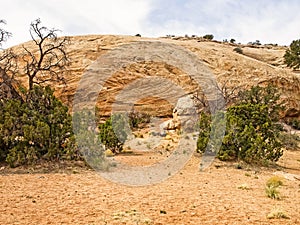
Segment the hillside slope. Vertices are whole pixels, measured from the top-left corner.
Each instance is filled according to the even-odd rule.
[[[66,75],[67,86],[59,85],[54,85],[56,91],[56,95],[67,105],[72,106],[73,97],[79,82],[83,74],[98,57],[121,45],[141,41],[156,41],[178,45],[190,50],[202,60],[211,70],[221,84],[225,83],[230,89],[240,85],[243,88],[247,88],[253,85],[271,83],[277,86],[282,92],[282,97],[286,102],[287,107],[284,116],[289,117],[296,117],[300,118],[300,75],[283,66],[283,55],[285,51],[285,47],[263,47],[255,48],[247,46],[241,46],[245,55],[239,54],[233,51],[236,46],[231,44],[212,41],[202,41],[195,39],[182,39],[176,40],[168,38],[146,38],[131,36],[92,35],[71,37],[71,44],[67,50],[69,54],[71,62],[68,75]],[[111,110],[111,105],[115,100],[116,95],[127,85],[138,78],[158,75],[171,80],[177,85],[181,86],[189,93],[194,92],[196,88],[193,81],[186,73],[178,68],[163,63],[141,62],[142,63],[133,64],[117,72],[106,81],[98,99],[98,105],[101,109],[101,115],[108,116]],[[157,115],[164,116],[170,115],[173,106],[166,104],[166,102],[156,98],[148,98],[139,100],[139,105],[145,106],[150,110],[156,111]],[[12,47],[17,54],[21,54],[23,50],[21,45]],[[31,41],[23,44],[26,48],[31,49],[35,47]],[[24,75],[20,75],[18,78],[26,84]],[[90,80],[91,86],[96,81]],[[161,91],[167,91],[162,86]]]

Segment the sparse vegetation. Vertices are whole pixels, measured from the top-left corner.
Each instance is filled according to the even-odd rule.
[[[150,218],[146,217],[143,213],[140,212],[135,209],[130,209],[132,210],[121,211],[123,212],[117,212],[112,215],[114,220],[119,222],[117,223],[121,224],[128,223],[128,221],[132,221],[133,224],[146,225],[152,225],[153,223],[153,222]]]
[[[257,45],[261,45],[261,42],[258,40],[257,40],[252,44]]]
[[[253,42],[248,42],[248,45],[258,45],[256,46],[261,45],[261,42],[259,40],[257,40]]]
[[[0,219],[2,224],[17,223],[29,224],[50,223],[74,223],[78,218],[82,224],[156,224],[219,223],[298,224],[300,216],[297,212],[299,201],[300,188],[298,172],[300,166],[299,143],[297,136],[299,132],[284,124],[289,132],[281,130],[278,114],[281,107],[277,92],[264,86],[243,91],[255,82],[262,85],[272,82],[284,90],[282,98],[287,99],[287,108],[279,115],[291,118],[298,116],[297,94],[298,86],[297,75],[282,67],[280,57],[284,47],[275,48],[263,46],[259,47],[207,41],[200,37],[176,37],[172,40],[158,39],[152,40],[183,46],[201,57],[204,64],[216,72],[219,84],[220,96],[223,95],[228,111],[226,120],[224,111],[218,113],[213,117],[206,113],[208,107],[202,112],[199,127],[200,132],[189,133],[173,125],[191,112],[180,107],[189,106],[188,101],[177,105],[172,124],[170,118],[173,110],[165,111],[176,104],[175,97],[172,91],[166,93],[173,99],[168,103],[158,100],[157,107],[148,107],[157,110],[158,118],[148,123],[150,119],[143,104],[148,105],[152,102],[141,93],[140,100],[134,101],[137,111],[125,118],[120,115],[112,115],[109,119],[105,117],[114,106],[113,102],[128,83],[145,76],[150,79],[157,75],[172,79],[173,85],[181,85],[188,93],[197,81],[179,68],[171,69],[162,62],[143,62],[124,67],[105,82],[97,102],[99,113],[93,110],[74,113],[72,124],[66,107],[53,96],[53,90],[35,84],[30,91],[11,80],[11,75],[20,76],[20,84],[28,84],[26,74],[12,72],[13,66],[4,67],[5,61],[0,62],[9,77],[3,85],[9,84],[10,79],[17,92],[9,98],[0,96],[0,194],[2,201]],[[68,70],[72,72],[70,87],[66,88],[64,93],[63,86],[51,82],[52,87],[57,88],[55,94],[70,105],[75,84],[84,68],[96,68],[88,66],[97,55],[103,55],[111,49],[140,37],[94,36],[71,37],[75,44],[66,51],[71,52],[72,64]],[[214,158],[214,154],[203,157],[199,154],[190,155],[189,147],[196,147],[194,143],[199,134],[197,148],[214,152],[220,149],[215,147],[219,143],[212,141],[208,143],[209,139],[220,135],[221,131],[211,126],[211,121],[220,121],[228,124],[223,145],[217,155],[222,160],[235,160],[229,163],[216,160],[206,170],[198,171],[207,165],[205,160]],[[143,187],[131,187],[125,184],[119,185],[111,182],[121,182],[131,178],[133,182],[155,182],[165,175],[167,179],[161,184],[150,185]],[[234,47],[239,47],[248,55],[258,59],[254,60],[234,53]],[[124,127],[133,130],[131,139],[123,146],[127,133],[123,133]],[[285,154],[276,166],[271,162],[271,168],[261,168],[269,162],[277,160],[282,155],[281,145]],[[87,163],[65,160],[80,157],[77,153],[79,149]],[[103,174],[106,179],[101,179],[94,169],[111,172]],[[190,161],[181,170],[179,157]],[[287,122],[295,128],[300,124],[296,119]],[[30,215],[38,208],[37,216],[27,216],[25,211],[28,207]],[[34,50],[35,43],[24,43],[29,50]],[[208,95],[201,107],[204,108],[212,98]],[[23,52],[22,44],[13,48],[17,52]],[[278,175],[286,177],[286,181],[273,175],[274,170]],[[11,169],[5,160],[13,166],[26,165]],[[101,80],[87,84],[100,85]],[[279,65],[280,69],[272,67],[273,62]],[[183,126],[191,121],[181,120]],[[66,206],[74,206],[73,209],[64,210]],[[146,176],[139,176],[139,168]],[[259,165],[250,165],[246,163],[263,163]],[[211,82],[207,86],[210,91]],[[102,149],[101,142],[106,145]],[[93,104],[79,104],[89,106]],[[272,208],[278,206],[285,208]],[[156,167],[161,162],[162,166]]]

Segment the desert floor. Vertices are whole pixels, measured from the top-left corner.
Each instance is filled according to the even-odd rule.
[[[217,160],[205,171],[199,171],[200,156],[195,154],[182,170],[162,183],[138,187],[127,186],[111,182],[103,178],[93,170],[84,167],[79,164],[53,168],[49,171],[41,167],[9,169],[3,166],[0,171],[0,224],[133,224],[216,224],[300,224],[300,151],[287,151],[276,167],[267,168],[242,165],[242,169],[237,169],[237,163],[225,163]],[[267,197],[265,191],[265,183],[275,173],[285,177],[284,184],[280,189],[281,200],[274,200]],[[150,155],[129,155],[119,156],[123,160],[131,162],[146,160]],[[282,210],[290,218],[284,219],[268,219],[267,215],[275,210]]]

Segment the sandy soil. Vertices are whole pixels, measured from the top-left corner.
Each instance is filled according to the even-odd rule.
[[[76,167],[63,170],[58,172],[44,173],[15,174],[15,170],[2,169],[0,177],[0,224],[135,224],[234,224],[300,224],[300,180],[285,180],[284,185],[280,190],[282,200],[273,200],[267,197],[264,188],[267,179],[271,177],[278,170],[300,175],[300,151],[286,152],[284,157],[279,163],[281,167],[272,169],[260,168],[249,168],[245,166],[241,169],[236,169],[236,163],[225,163],[217,161],[208,169],[203,172],[199,171],[200,156],[194,155],[182,171],[159,184],[141,187],[131,187],[109,182],[92,170]],[[267,215],[276,209],[282,210],[288,215],[290,219],[267,219]],[[137,155],[121,156],[128,157],[127,161],[144,159],[149,156]]]

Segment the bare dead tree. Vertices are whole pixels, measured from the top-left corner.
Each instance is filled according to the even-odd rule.
[[[0,29],[0,47],[2,50],[2,45],[4,41],[5,43],[10,36],[11,38],[11,33],[1,28]],[[6,24],[5,20],[0,20],[0,24]]]
[[[2,44],[8,40],[11,36],[11,33],[1,28],[0,29],[0,97],[3,98],[14,98],[22,100],[17,87],[19,86],[18,82],[14,79],[17,69],[17,63],[16,56],[11,49],[4,49],[2,48]],[[5,20],[0,20],[0,24],[6,24]]]
[[[7,31],[2,28],[0,28],[0,66],[1,70],[6,72],[12,70],[16,65],[16,61],[14,60],[16,57],[15,53],[14,55],[11,49],[3,49],[2,47],[3,43],[7,41],[11,36],[11,33]],[[0,24],[4,24],[5,26],[6,22],[4,20],[0,20]]]
[[[205,95],[202,90],[200,90],[196,91],[193,95],[194,103],[195,103],[197,108],[201,111],[203,111],[208,112],[209,110],[209,103]]]
[[[14,80],[15,76],[15,75],[17,72],[18,67],[17,62],[17,55],[11,50],[13,49],[5,49],[4,51],[3,49],[1,53],[0,51],[0,69],[6,73],[10,78]]]
[[[33,41],[36,47],[35,49],[30,49],[24,46],[23,47],[25,52],[22,58],[25,63],[24,71],[28,78],[29,90],[32,90],[34,84],[40,85],[46,82],[52,81],[53,82],[65,83],[64,74],[69,64],[68,56],[66,52],[66,48],[70,41],[69,37],[64,37],[58,38],[57,33],[61,30],[53,29],[49,29],[46,27],[41,25],[41,19],[37,19],[30,24],[30,34]]]
[[[212,83],[212,85],[216,85],[215,86],[218,91],[222,96],[224,100],[225,106],[229,106],[229,105],[233,104],[238,97],[238,94],[241,88],[241,86],[229,87],[228,82],[229,84],[230,80],[226,80],[225,82],[221,83]],[[205,94],[202,90],[197,90],[193,95],[193,97],[197,106],[197,108],[201,111],[208,112],[210,111],[209,107],[212,103],[211,101],[210,103]]]
[[[241,88],[241,86],[229,87],[228,82],[229,84],[230,80],[226,80],[226,81],[222,83],[218,83],[216,87],[220,92],[222,94],[225,101],[225,105],[227,106],[230,105],[235,102],[235,101],[238,97],[238,94]]]

